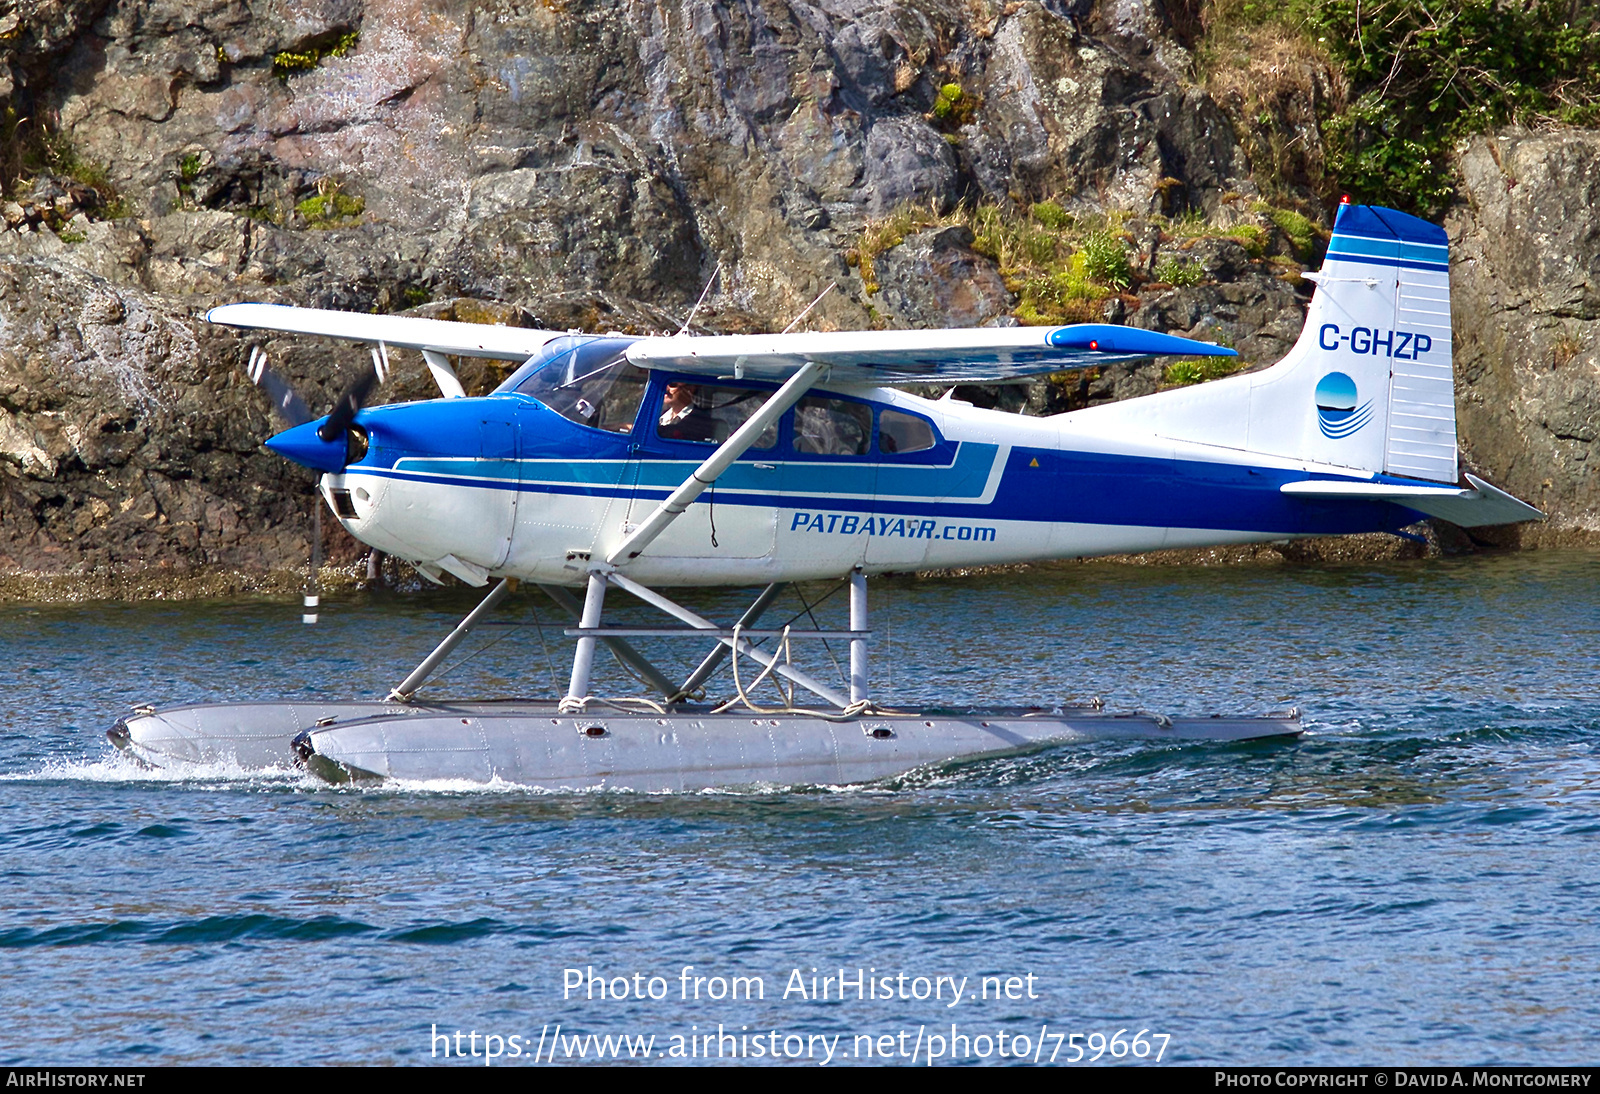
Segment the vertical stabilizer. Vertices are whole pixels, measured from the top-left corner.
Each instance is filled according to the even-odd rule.
[[[1337,332],[1339,351],[1325,350],[1336,338],[1319,324],[1319,347],[1332,354],[1365,347],[1363,363],[1375,386],[1384,384],[1383,366],[1387,367],[1388,396],[1382,471],[1397,475],[1455,483],[1457,468],[1447,237],[1441,228],[1405,214],[1373,207],[1342,205],[1319,283],[1318,297],[1327,294],[1330,304],[1343,303],[1347,323]],[[1383,302],[1363,301],[1359,292],[1344,292],[1344,286],[1365,285],[1377,279],[1376,292],[1391,299]]]
[[[1169,438],[1418,479],[1455,483],[1457,474],[1447,238],[1442,228],[1392,209],[1342,204],[1322,270],[1307,277],[1317,285],[1300,338],[1281,362],[1268,369],[1081,412],[1086,421],[1147,429]]]

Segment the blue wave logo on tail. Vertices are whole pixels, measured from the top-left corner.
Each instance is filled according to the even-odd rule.
[[[1357,406],[1358,394],[1355,382],[1350,376],[1341,372],[1331,372],[1323,377],[1317,385],[1314,394],[1321,432],[1330,439],[1340,439],[1352,435],[1364,426],[1372,417],[1372,401]]]

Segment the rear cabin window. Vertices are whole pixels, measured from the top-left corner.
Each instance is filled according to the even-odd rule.
[[[801,400],[795,410],[793,443],[795,451],[801,453],[844,456],[865,455],[870,450],[872,434],[872,409],[865,405],[833,398],[807,398]]]
[[[918,452],[933,448],[935,440],[932,428],[925,420],[912,415],[892,410],[882,410],[879,419],[879,450],[885,454],[902,454]]]
[[[772,394],[766,391],[744,388],[722,387],[672,380],[667,385],[657,426],[657,435],[663,439],[712,443],[723,442],[757,411]],[[777,443],[778,427],[774,422],[764,430],[751,447],[755,449],[770,449]]]

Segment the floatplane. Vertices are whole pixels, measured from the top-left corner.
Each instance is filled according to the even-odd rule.
[[[370,343],[374,366],[320,419],[254,349],[249,369],[289,426],[266,446],[320,474],[320,496],[351,536],[441,582],[446,574],[488,591],[482,602],[381,701],[235,703],[138,710],[109,731],[114,743],[150,764],[221,761],[261,767],[299,763],[326,778],[494,781],[554,789],[691,790],[719,786],[859,783],[924,765],[1085,739],[1232,740],[1299,733],[1298,711],[1243,717],[1180,718],[1087,706],[899,711],[876,702],[869,684],[868,578],[875,574],[1400,530],[1429,516],[1467,527],[1540,519],[1540,512],[1457,466],[1447,239],[1439,227],[1391,209],[1342,204],[1299,340],[1274,367],[1040,419],[914,396],[893,385],[1000,382],[1144,358],[1234,356],[1221,345],[1116,325],[657,337],[565,333],[247,303],[216,307],[207,319],[231,327]],[[417,694],[431,673],[520,583],[543,590],[573,616],[575,646],[566,694],[538,701],[429,702]],[[848,582],[849,629],[760,628],[761,616],[789,582]],[[393,349],[419,350],[442,393],[438,400],[364,407]],[[737,621],[711,621],[661,591],[697,584],[763,587]],[[628,641],[643,637],[688,637],[712,648],[687,677],[668,675]],[[650,696],[595,697],[590,677],[603,644],[652,689]],[[468,398],[449,358],[472,355],[520,364],[490,395]],[[794,644],[819,638],[848,644],[848,670],[836,686],[794,662]],[[606,607],[620,592],[659,610],[671,623],[656,628],[607,624]],[[738,694],[717,707],[698,698],[727,660]],[[763,706],[750,693],[769,677],[785,698]]]

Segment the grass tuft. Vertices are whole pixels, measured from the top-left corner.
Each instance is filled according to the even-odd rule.
[[[1102,302],[1131,287],[1134,279],[1123,227],[1127,213],[1080,218],[1066,212],[1058,203],[1047,201],[1031,205],[1026,212],[1008,212],[995,205],[959,208],[942,216],[929,207],[904,207],[869,225],[846,255],[846,262],[859,270],[868,295],[878,292],[874,259],[913,233],[931,227],[963,225],[974,234],[973,250],[995,261],[1008,287],[1020,298],[1012,314],[1026,325],[1046,325],[1099,320]]]

